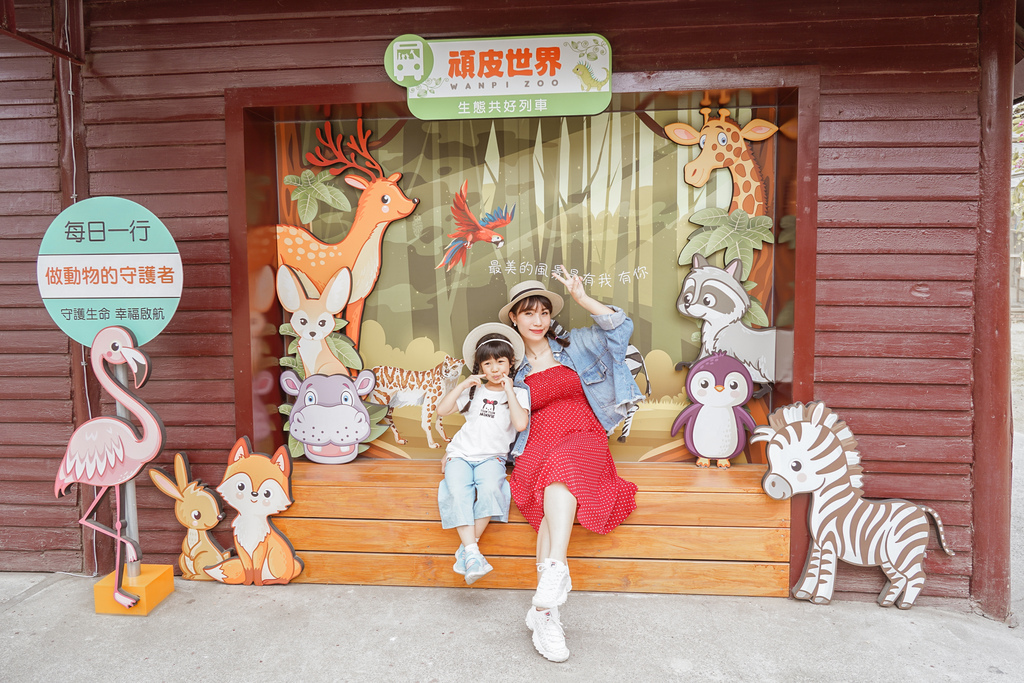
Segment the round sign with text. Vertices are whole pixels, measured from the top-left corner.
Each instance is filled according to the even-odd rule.
[[[51,317],[68,336],[86,346],[91,346],[97,332],[113,324],[129,329],[141,345],[151,340],[164,329],[177,309],[182,290],[182,260],[170,232],[156,215],[138,203],[119,197],[93,197],[74,204],[61,212],[51,224],[43,238],[37,263],[37,281],[42,299]]]

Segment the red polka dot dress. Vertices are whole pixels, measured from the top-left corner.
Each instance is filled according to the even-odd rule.
[[[538,530],[543,517],[544,488],[554,482],[563,482],[578,500],[577,518],[582,526],[599,534],[606,534],[617,526],[636,508],[635,497],[638,486],[619,477],[607,443],[606,433],[590,407],[577,374],[571,368],[559,365],[530,375],[524,381],[530,389],[531,412],[528,441],[522,454],[516,458],[510,482],[513,500],[534,529]]]

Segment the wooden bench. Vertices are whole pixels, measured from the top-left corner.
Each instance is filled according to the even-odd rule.
[[[569,548],[574,590],[585,590],[761,596],[787,596],[788,590],[790,539],[790,504],[771,500],[759,487],[765,465],[735,465],[730,471],[701,470],[689,463],[618,463],[620,475],[638,484],[637,508],[623,524],[605,537],[575,526]],[[316,583],[464,587],[463,578],[452,571],[453,553],[460,543],[455,531],[440,528],[436,490],[441,476],[437,462],[360,459],[346,465],[328,466],[297,461],[292,478],[294,505],[275,521],[306,563],[299,581]],[[491,524],[479,545],[495,569],[474,587],[534,589],[536,535],[513,504],[508,524]]]

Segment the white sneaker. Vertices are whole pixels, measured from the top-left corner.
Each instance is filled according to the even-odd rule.
[[[466,585],[470,585],[494,569],[482,554],[478,550],[473,552],[465,551],[465,569],[464,573]]]
[[[555,662],[563,662],[567,660],[570,654],[565,642],[564,630],[558,617],[558,612],[556,608],[539,611],[531,607],[526,617],[526,625],[532,632],[532,641],[538,653],[550,661]]]
[[[571,581],[567,565],[557,560],[549,559],[545,562],[532,603],[535,608],[550,608],[557,607],[565,603],[568,594],[572,589]]]

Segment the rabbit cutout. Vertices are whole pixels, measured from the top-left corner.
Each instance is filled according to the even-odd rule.
[[[218,496],[199,481],[191,479],[190,467],[186,455],[180,452],[175,454],[174,461],[175,482],[162,471],[155,468],[149,468],[149,476],[160,491],[175,500],[174,510],[176,518],[187,530],[179,557],[179,565],[183,578],[191,580],[213,580],[202,570],[228,558],[230,554],[209,533],[224,516]]]
[[[326,284],[323,291],[315,298],[308,297],[300,273],[287,266],[281,266],[277,273],[276,285],[278,298],[283,308],[291,314],[290,323],[298,338],[298,354],[306,377],[316,374],[328,375],[349,374],[348,368],[331,350],[327,338],[335,329],[335,318],[349,302],[352,286],[352,274],[349,268],[343,267]]]

